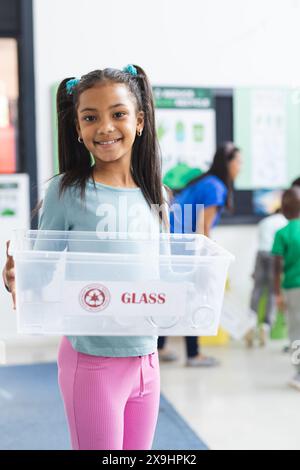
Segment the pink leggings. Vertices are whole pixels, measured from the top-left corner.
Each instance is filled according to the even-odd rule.
[[[58,357],[58,381],[63,400],[71,438],[73,450],[151,450],[158,415],[160,390],[159,364],[157,351],[146,356],[128,357],[114,357],[94,356],[78,352],[74,350],[67,337],[62,337]]]

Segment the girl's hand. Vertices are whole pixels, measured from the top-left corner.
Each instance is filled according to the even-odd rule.
[[[6,263],[2,272],[3,280],[9,291],[12,294],[13,306],[14,311],[16,308],[16,303],[15,282],[15,277],[14,262],[13,257],[8,254],[8,252],[10,241],[6,241],[6,257],[7,255]]]
[[[276,294],[276,304],[277,308],[280,312],[284,312],[286,308],[286,307],[283,295],[282,294],[278,294],[277,296]]]

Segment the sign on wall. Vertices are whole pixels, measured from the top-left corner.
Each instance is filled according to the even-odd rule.
[[[300,104],[294,98],[294,90],[284,89],[249,89],[245,88],[234,90],[234,139],[237,146],[241,148],[243,159],[242,169],[236,183],[237,189],[257,189],[268,188],[273,189],[286,187],[290,185],[291,181],[300,175],[300,135],[299,131],[300,125]]]
[[[157,132],[162,154],[164,176],[172,174],[172,178],[180,183],[180,174],[183,169],[183,165],[187,169],[199,169],[204,172],[211,162],[215,151],[216,131],[216,121],[214,105],[214,98],[211,90],[200,88],[168,87],[157,87],[153,87],[156,111],[156,118]]]

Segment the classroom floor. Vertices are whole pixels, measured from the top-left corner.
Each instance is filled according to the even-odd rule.
[[[289,355],[281,352],[287,341],[272,341],[264,348],[246,349],[243,344],[231,342],[228,346],[204,348],[203,352],[219,358],[222,363],[219,367],[209,369],[197,368],[186,368],[184,364],[185,358],[183,337],[168,338],[168,348],[178,351],[179,361],[174,363],[161,363],[161,384],[162,394],[170,404],[165,415],[171,423],[175,415],[172,409],[179,415],[171,426],[181,437],[185,431],[185,440],[165,432],[165,424],[158,431],[158,440],[155,448],[161,448],[162,441],[164,449],[201,448],[201,442],[207,445],[211,450],[225,449],[300,449],[299,427],[300,417],[300,392],[288,387],[287,383],[294,373]],[[24,386],[19,373],[10,375],[11,381],[0,380],[0,406],[2,402],[2,425],[6,423],[5,443],[2,436],[2,448],[47,448],[41,438],[37,447],[36,435],[43,437],[39,427],[44,415],[39,410],[33,417],[32,411],[26,416],[28,409],[23,402],[28,399],[32,407],[32,395],[24,392]],[[24,343],[20,350],[11,355],[12,360],[18,356],[31,362],[35,359],[39,362],[56,356],[55,348],[42,348],[38,341],[35,348]],[[45,441],[49,447],[52,441],[52,448],[66,448],[66,438],[56,436],[57,443],[46,437]],[[56,377],[54,371],[49,378],[58,395]],[[50,417],[64,424],[63,413]],[[28,380],[29,386],[31,382],[25,368],[21,368]],[[44,379],[36,382],[43,388]],[[13,405],[13,412],[8,408],[7,404]],[[169,437],[165,443],[160,436],[165,437]],[[35,406],[43,406],[43,400]],[[14,397],[13,393],[17,393],[19,398]],[[39,416],[40,422],[34,416]],[[197,435],[200,441],[198,447]],[[193,430],[197,436],[193,436]]]
[[[71,449],[64,410],[57,382],[57,366],[55,362],[14,366],[0,367],[0,450],[60,450]],[[206,450],[207,446],[194,432],[165,398],[162,394],[160,398],[159,413],[152,450]]]
[[[161,363],[161,380],[162,392],[191,427],[207,444],[210,449],[300,449],[299,427],[300,417],[300,391],[289,388],[286,384],[294,372],[289,356],[281,351],[287,341],[272,341],[264,348],[246,349],[243,344],[237,343],[226,346],[203,348],[206,355],[213,355],[223,361],[221,366],[209,369],[184,367],[184,343],[181,337],[168,339],[168,347],[179,352],[180,358],[177,363]]]

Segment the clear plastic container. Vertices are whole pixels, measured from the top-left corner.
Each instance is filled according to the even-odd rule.
[[[18,332],[26,334],[101,335],[216,335],[219,324],[228,267],[233,258],[231,254],[203,235],[130,233],[38,231],[16,231],[11,250],[15,263]]]
[[[244,303],[242,299],[238,299],[231,293],[226,293],[221,315],[220,322],[221,326],[229,333],[231,337],[237,340],[241,340],[249,330],[256,328],[257,320],[257,314],[249,308],[245,307]]]

